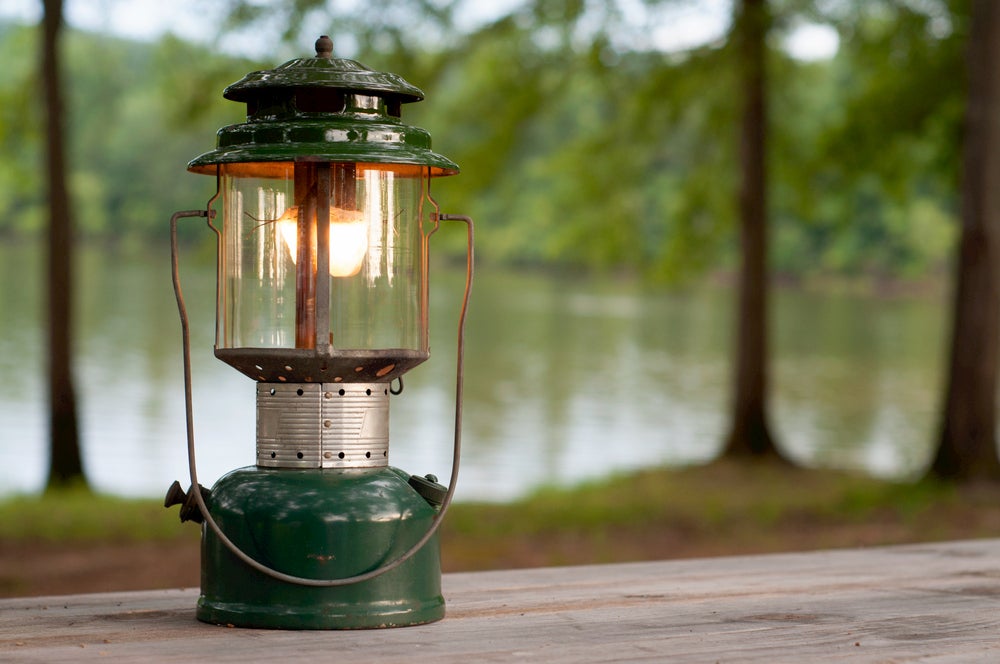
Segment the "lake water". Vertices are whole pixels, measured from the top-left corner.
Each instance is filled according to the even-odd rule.
[[[617,280],[559,277],[480,267],[468,322],[463,461],[457,500],[509,500],[544,485],[567,485],[635,468],[703,463],[717,455],[728,423],[729,359],[733,321],[733,291],[718,286],[679,292]],[[773,299],[773,428],[785,453],[802,465],[861,469],[883,477],[906,478],[919,474],[929,461],[938,405],[947,307],[940,298],[874,298],[854,295],[805,293],[780,289]],[[94,488],[129,496],[160,496],[175,478],[187,483],[179,325],[170,282],[169,250],[160,249],[140,255],[89,248],[80,251],[77,267],[77,360],[75,365],[86,471]],[[0,494],[40,490],[47,469],[42,267],[37,246],[0,246],[0,380],[7,386],[0,407]],[[193,323],[195,422],[201,484],[209,485],[228,470],[253,463],[255,434],[254,383],[214,358],[214,268],[194,249],[182,258],[185,293]],[[448,477],[452,439],[455,323],[464,275],[460,270],[436,269],[432,275],[432,359],[406,376],[404,393],[392,399],[390,461],[408,472]]]

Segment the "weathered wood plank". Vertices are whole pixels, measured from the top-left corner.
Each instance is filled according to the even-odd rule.
[[[112,661],[183,662],[207,659],[220,662],[282,659],[289,662],[353,658],[368,662],[411,662],[416,658],[433,662],[810,661],[1000,661],[1000,539],[855,550],[445,575],[448,618],[436,624],[388,630],[347,632],[299,632],[231,629],[200,624],[192,617],[197,590],[146,592],[0,600],[0,662]]]

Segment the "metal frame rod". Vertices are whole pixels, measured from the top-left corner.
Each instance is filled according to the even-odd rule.
[[[331,165],[325,162],[321,162],[316,165],[316,182],[317,186],[316,199],[316,256],[317,268],[315,274],[315,348],[318,353],[327,354],[331,345],[330,322],[330,291],[331,287],[330,262]]]

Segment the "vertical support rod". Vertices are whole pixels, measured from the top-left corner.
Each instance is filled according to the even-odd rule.
[[[420,225],[421,247],[420,262],[420,310],[421,350],[427,352],[429,348],[429,243],[430,236],[438,229],[440,209],[430,194],[431,170],[427,166],[421,178],[421,193],[419,205],[418,218]],[[428,215],[425,211],[425,202],[429,203],[432,209]],[[428,220],[434,225],[429,229],[426,227]]]
[[[356,164],[352,163],[333,163],[332,167],[334,175],[333,192],[333,196],[337,207],[347,210],[358,210],[357,197],[357,181]]]
[[[316,295],[315,289],[316,283],[315,275],[317,263],[315,253],[316,249],[317,199],[316,165],[306,162],[294,164],[294,193],[295,203],[298,208],[296,272],[296,315],[295,326],[296,348],[314,348],[316,337],[316,313],[315,309]]]
[[[357,176],[357,164],[348,162],[330,163],[331,171],[330,193],[333,207],[348,211],[355,211],[359,209],[357,194],[358,183]],[[350,280],[338,279],[330,279],[330,285],[331,297],[338,301],[346,295],[344,288],[349,289]],[[343,316],[345,312],[341,309],[335,310],[328,307],[327,314],[330,326],[334,326],[333,315]],[[335,334],[331,333],[329,337],[329,343],[332,348],[336,342]]]
[[[314,311],[315,339],[315,347],[318,352],[326,353],[332,344],[332,336],[330,330],[330,282],[331,278],[329,269],[330,261],[330,231],[329,227],[331,215],[331,163],[322,162],[315,165],[316,189],[316,259],[318,267],[316,271]]]

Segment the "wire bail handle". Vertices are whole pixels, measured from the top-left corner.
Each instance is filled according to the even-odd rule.
[[[435,534],[454,496],[461,455],[461,429],[463,406],[465,324],[474,271],[474,223],[470,217],[462,215],[444,215],[439,213],[436,201],[430,199],[435,211],[432,215],[433,227],[427,234],[428,239],[438,230],[440,221],[461,221],[467,225],[466,281],[458,323],[455,392],[456,396],[452,466],[448,489],[426,532],[413,546],[394,560],[367,572],[338,579],[316,579],[286,574],[265,565],[249,556],[227,537],[210,513],[201,491],[197,476],[193,418],[189,321],[180,283],[177,229],[179,219],[195,217],[206,218],[208,227],[216,234],[217,254],[221,249],[221,234],[212,222],[216,213],[210,207],[219,195],[218,190],[204,210],[177,211],[170,218],[171,263],[173,286],[181,323],[187,445],[189,473],[194,499],[205,523],[228,549],[243,562],[257,571],[278,580],[297,585],[328,588],[351,585],[369,580],[391,571],[404,563],[419,551]],[[219,294],[217,282],[217,307]],[[400,389],[396,394],[402,391],[402,379]]]

